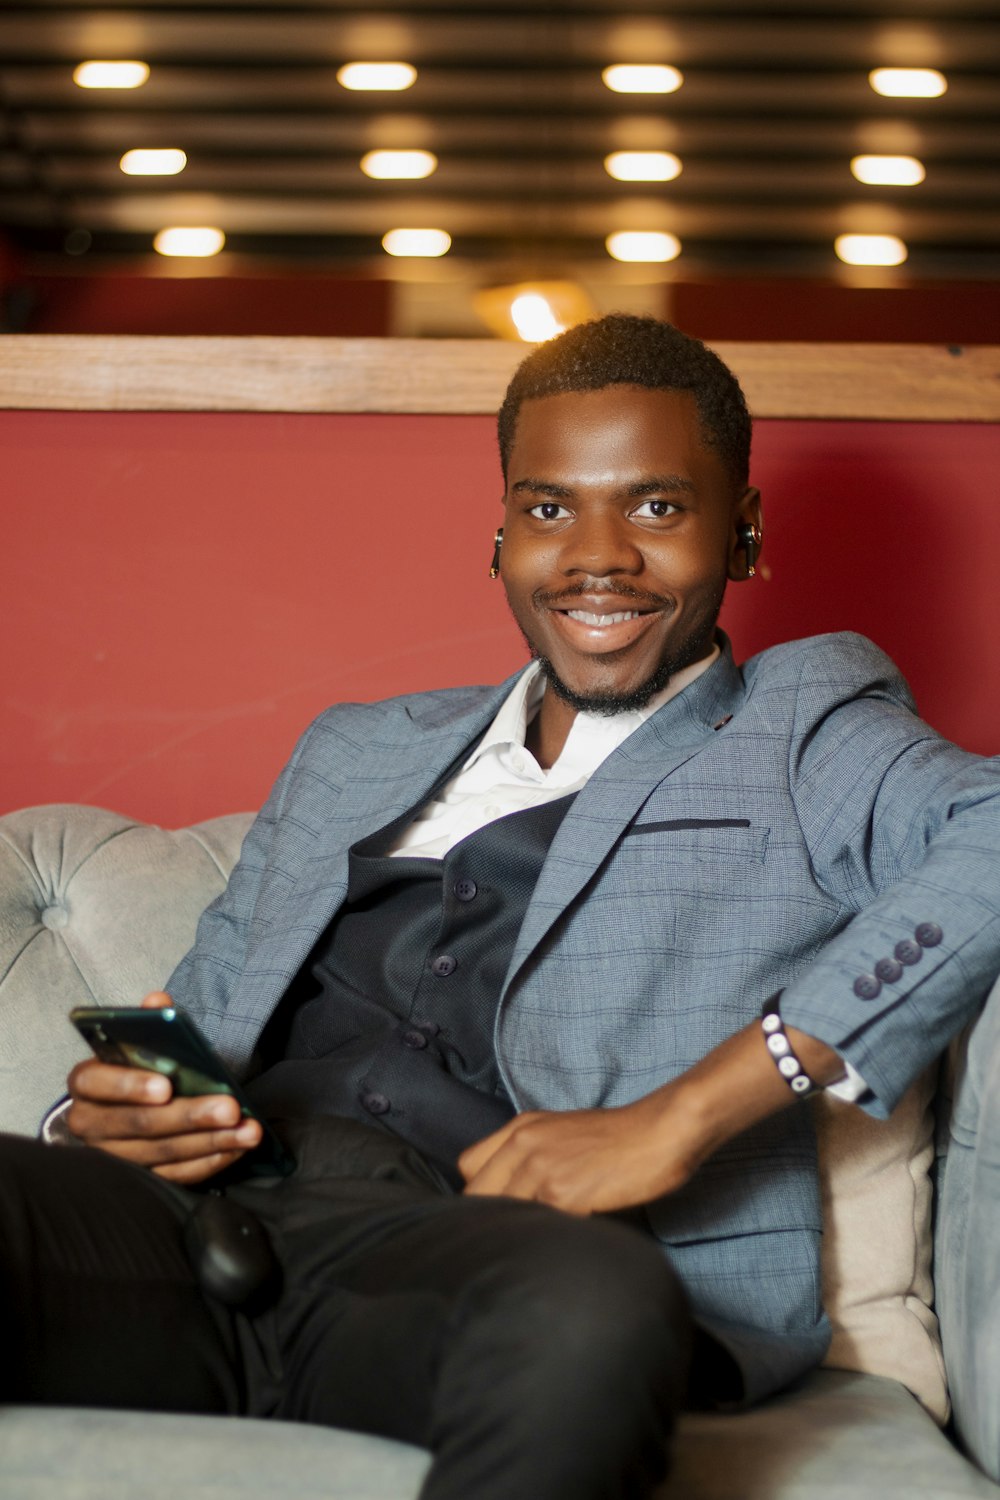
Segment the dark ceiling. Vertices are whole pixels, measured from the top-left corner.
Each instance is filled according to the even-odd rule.
[[[1000,276],[1000,13],[986,0],[817,0],[767,4],[752,0],[524,3],[346,4],[55,3],[11,4],[0,13],[0,234],[27,253],[148,256],[153,234],[166,223],[215,224],[240,256],[316,262],[334,268],[377,269],[382,233],[400,224],[441,226],[453,236],[453,254],[481,265],[554,271],[607,258],[603,239],[616,228],[665,228],[680,236],[685,273],[826,275],[834,268],[833,239],[844,230],[893,231],[909,244],[909,278],[982,278]],[[685,74],[680,91],[662,97],[614,95],[601,82],[601,67],[619,61],[669,61]],[[420,146],[438,154],[438,172],[419,183],[372,182],[358,168],[362,153],[378,146]],[[404,58],[419,69],[415,86],[398,94],[348,93],[334,75],[346,60]],[[896,100],[878,97],[866,81],[869,69],[886,64],[934,66],[950,85],[941,99]],[[615,182],[603,169],[604,155],[621,148],[671,150],[684,162],[680,177],[664,185]],[[909,153],[924,161],[927,180],[913,188],[864,187],[853,179],[848,162],[859,152]],[[86,91],[73,85],[72,67],[87,58],[143,58],[152,69],[148,84],[134,92]],[[117,165],[124,150],[141,146],[181,146],[189,164],[179,178],[126,178]]]

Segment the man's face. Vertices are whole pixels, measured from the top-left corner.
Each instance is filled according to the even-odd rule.
[[[501,570],[511,610],[534,655],[542,660],[555,690],[572,708],[609,712],[640,706],[678,670],[708,654],[727,578],[744,576],[746,567],[736,549],[736,524],[760,521],[755,490],[737,495],[720,459],[704,441],[692,394],[615,385],[597,391],[563,394],[526,401],[519,411],[508,468]]]

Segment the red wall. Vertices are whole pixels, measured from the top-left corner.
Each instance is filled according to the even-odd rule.
[[[5,646],[0,703],[0,810],[41,802],[82,800],[171,825],[257,805],[307,719],[329,702],[500,677],[524,659],[520,642],[487,571],[501,488],[490,419],[465,417],[5,413],[0,413],[3,562],[0,625]],[[766,496],[769,578],[732,589],[725,617],[740,656],[793,635],[850,627],[870,634],[903,665],[932,724],[971,749],[1000,751],[1000,599],[993,579],[1000,535],[994,477],[1000,468],[1000,429],[983,426],[759,422],[754,473]]]

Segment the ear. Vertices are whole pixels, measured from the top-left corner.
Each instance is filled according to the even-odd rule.
[[[728,564],[728,579],[735,582],[742,582],[753,576],[751,569],[755,567],[761,551],[763,528],[760,492],[754,487],[748,487],[733,507],[730,532]],[[752,541],[754,533],[758,540]]]

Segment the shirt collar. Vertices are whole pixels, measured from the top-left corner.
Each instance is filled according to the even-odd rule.
[[[608,716],[578,712],[562,752],[550,771],[559,772],[592,770],[643,723],[712,666],[721,652],[717,643],[708,656],[674,674],[666,686],[641,709]],[[501,751],[512,746],[524,748],[527,728],[539,709],[548,686],[539,663],[535,660],[520,675],[485,734],[464,763],[463,770],[472,766],[490,750]]]

